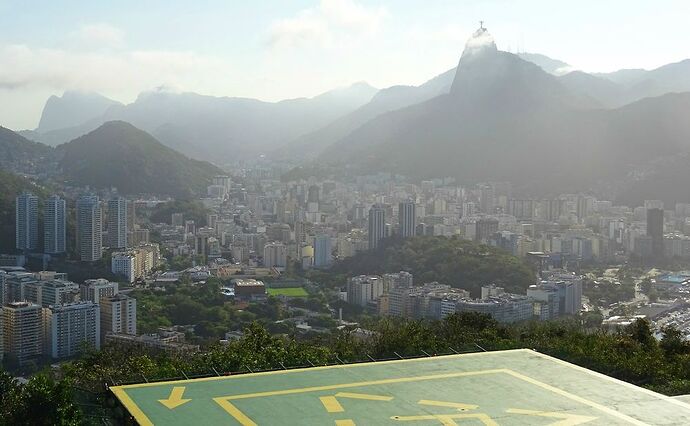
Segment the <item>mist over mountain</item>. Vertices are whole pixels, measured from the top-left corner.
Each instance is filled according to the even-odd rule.
[[[221,174],[221,170],[207,162],[190,159],[159,142],[149,134],[125,122],[113,121],[104,124],[97,129],[68,143],[58,146],[56,152],[61,174],[71,184],[101,188],[115,187],[123,194],[153,193],[182,197],[203,193],[214,175]]]
[[[280,149],[277,155],[284,157],[299,157],[314,158],[330,145],[330,142],[336,141],[344,137],[370,120],[384,113],[419,103],[449,92],[455,73],[455,67],[435,77],[419,86],[409,86],[399,85],[379,90],[369,102],[315,131],[300,137]]]
[[[56,130],[79,126],[104,114],[110,107],[122,104],[94,92],[66,91],[61,97],[55,96],[51,96],[47,101],[43,109],[39,124],[36,131],[40,133],[44,133]]]
[[[559,76],[566,74],[572,71],[573,67],[566,62],[546,56],[542,54],[525,52],[521,52],[516,55],[526,61],[534,63],[548,73]]]
[[[154,135],[163,143],[193,158],[206,159],[220,163],[238,157],[256,155],[279,146],[328,123],[368,102],[378,90],[365,83],[357,83],[348,87],[334,90],[312,98],[299,98],[272,103],[246,98],[216,97],[189,93],[173,93],[164,89],[143,93],[133,103],[126,105],[111,105],[99,115],[75,126],[54,129],[44,132],[24,132],[25,136],[52,144],[66,142],[91,131],[108,121],[125,121]]]
[[[583,90],[576,91],[562,82],[563,77],[556,77],[510,53],[498,51],[488,33],[477,32],[470,40],[461,58],[450,93],[425,102],[380,115],[331,146],[321,155],[320,161],[347,165],[355,170],[382,170],[420,178],[452,176],[466,183],[488,180],[508,180],[523,190],[536,193],[589,189],[605,182],[617,182],[624,187],[627,177],[641,168],[651,167],[650,158],[673,155],[690,150],[690,126],[683,118],[690,109],[690,94],[668,95],[659,98],[645,99],[618,109],[604,109]]]
[[[622,70],[611,73],[591,74],[576,70],[566,62],[535,53],[512,54],[498,50],[488,31],[481,27],[469,40],[457,66],[418,86],[394,86],[378,90],[362,82],[311,98],[301,98],[272,103],[246,98],[218,97],[158,90],[142,93],[135,102],[123,106],[99,95],[68,92],[47,102],[38,130],[19,132],[29,138],[54,145],[77,138],[110,121],[124,121],[147,132],[163,144],[191,157],[221,164],[266,153],[278,158],[346,164],[348,168],[376,168],[418,177],[454,176],[469,182],[494,179],[514,180],[532,189],[547,191],[560,185],[573,190],[605,185],[625,193],[631,176],[654,183],[659,178],[652,160],[685,151],[685,96],[660,96],[671,93],[690,92],[690,59],[651,70]],[[619,160],[617,166],[607,163],[612,157]],[[645,155],[631,152],[631,145]]]

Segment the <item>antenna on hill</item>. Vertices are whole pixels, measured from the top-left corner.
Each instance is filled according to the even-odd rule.
[[[485,30],[485,28],[483,26],[484,21],[482,20],[478,21],[480,22],[480,30]]]

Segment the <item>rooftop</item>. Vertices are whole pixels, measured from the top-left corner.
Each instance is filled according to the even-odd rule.
[[[284,370],[187,380],[119,386],[111,388],[119,400],[141,425],[182,425],[198,423],[202,418],[204,424],[239,424],[244,426],[262,424],[336,425],[393,424],[427,425],[438,424],[452,425],[463,423],[492,425],[503,424],[543,425],[552,424],[574,425],[584,423],[595,425],[644,424],[686,424],[690,414],[690,405],[685,403],[533,351],[514,350]]]

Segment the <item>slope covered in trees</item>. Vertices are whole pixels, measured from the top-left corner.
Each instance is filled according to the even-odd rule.
[[[473,296],[479,296],[481,286],[493,283],[504,287],[508,291],[522,294],[528,286],[534,283],[534,274],[525,262],[498,248],[482,245],[456,237],[422,236],[403,240],[388,239],[380,249],[360,253],[336,263],[329,272],[333,276],[340,276],[341,284],[346,277],[363,274],[380,274],[401,271],[408,271],[414,275],[415,282],[419,284],[436,281],[458,288],[469,290]]]
[[[106,123],[94,131],[56,148],[57,152],[60,156],[60,167],[64,175],[70,182],[81,186],[88,185],[100,188],[117,187],[121,194],[133,194],[150,193],[184,197],[204,192],[212,177],[223,172],[209,163],[191,159],[163,145],[150,135],[128,123],[119,121]]]

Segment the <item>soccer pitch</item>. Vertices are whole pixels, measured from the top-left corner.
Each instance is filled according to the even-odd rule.
[[[690,424],[690,405],[530,350],[513,350],[287,370],[168,382],[138,384],[112,387],[114,394],[141,425],[334,425],[338,426],[369,425],[559,425]]]
[[[301,297],[306,297],[309,295],[304,288],[300,287],[288,287],[284,288],[268,288],[267,291],[269,295],[274,296]]]

